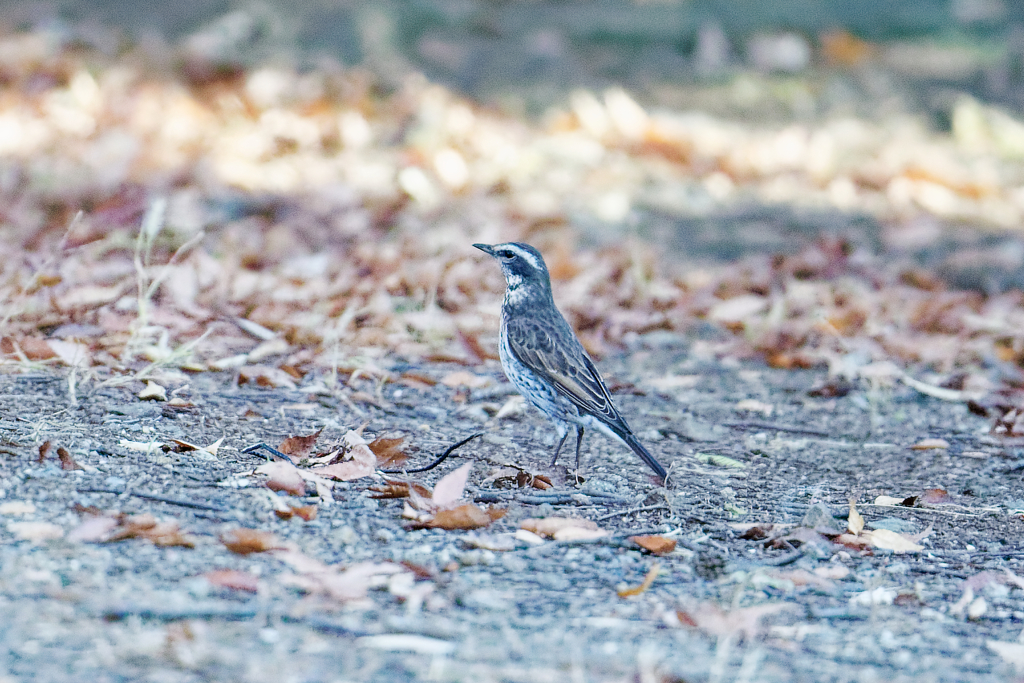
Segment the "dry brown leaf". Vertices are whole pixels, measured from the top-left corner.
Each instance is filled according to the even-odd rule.
[[[505,510],[492,507],[487,509],[483,509],[472,503],[467,503],[456,507],[439,510],[428,520],[423,522],[417,521],[410,524],[410,528],[438,528],[448,530],[466,530],[483,528],[505,515]]]
[[[356,564],[344,569],[323,565],[318,570],[313,563],[304,569],[293,565],[300,573],[290,576],[281,576],[281,583],[294,586],[314,597],[318,597],[341,603],[345,603],[365,598],[370,588],[386,582],[389,576],[408,571],[399,564],[387,562],[381,563],[366,562]]]
[[[38,521],[21,521],[17,522],[8,522],[7,529],[14,534],[17,539],[30,541],[34,543],[62,538],[64,534],[64,530],[59,526],[50,522]]]
[[[225,588],[253,593],[257,593],[259,585],[258,577],[251,573],[232,569],[221,569],[207,572],[202,575],[212,586],[219,588]]]
[[[916,505],[944,505],[953,504],[954,500],[946,490],[935,488],[926,490],[917,498]]]
[[[771,523],[750,523],[742,526],[741,531],[740,538],[747,540],[762,540],[771,536],[776,526]]]
[[[402,373],[399,379],[400,383],[406,386],[417,389],[428,389],[436,385],[438,381],[424,374],[410,371]]]
[[[293,461],[297,461],[306,457],[310,454],[315,443],[322,432],[323,428],[312,434],[304,436],[293,436],[285,439],[278,448],[280,452],[290,457]]]
[[[38,453],[39,453],[37,463],[43,463],[49,452],[52,446],[51,441],[47,440],[39,446]]]
[[[89,516],[80,523],[79,526],[69,532],[67,537],[69,541],[86,542],[101,542],[109,539],[115,528],[118,528],[120,522],[116,516],[102,515],[96,516]]]
[[[66,365],[73,367],[86,367],[91,364],[91,355],[88,346],[75,342],[51,339],[46,342],[60,360]]]
[[[879,548],[891,550],[898,553],[909,552],[917,552],[923,550],[923,546],[919,545],[903,535],[886,529],[874,529],[866,532],[862,535],[872,546]]]
[[[764,617],[793,608],[784,603],[766,604],[737,609],[727,612],[714,603],[706,602],[677,613],[680,623],[691,625],[709,634],[724,637],[739,635],[749,640],[756,639],[761,632],[761,621]]]
[[[557,540],[571,540],[583,538],[594,538],[607,535],[606,531],[600,529],[596,523],[590,520],[560,517],[549,517],[547,518],[532,518],[524,520],[520,523],[520,527],[539,536],[551,538]]]
[[[791,581],[796,586],[803,586],[810,585],[825,589],[833,588],[834,584],[830,577],[820,575],[816,572],[811,572],[803,569],[783,570],[775,570],[769,569],[766,573],[773,578]]]
[[[677,546],[677,542],[673,539],[658,535],[646,535],[644,536],[632,536],[628,539],[650,552],[659,555],[663,555],[673,552]]]
[[[490,383],[491,379],[487,376],[477,375],[467,371],[462,370],[453,372],[446,375],[440,380],[440,383],[450,388],[465,387],[472,389],[483,387]]]
[[[289,519],[295,516],[307,521],[315,519],[318,513],[318,509],[316,505],[308,505],[306,506],[286,506],[283,508],[274,510],[275,514],[282,519]]]
[[[290,374],[276,367],[261,365],[248,365],[238,369],[239,383],[253,383],[259,386],[269,388],[295,389],[297,385]]]
[[[61,469],[67,471],[82,470],[86,469],[76,462],[68,450],[63,447],[58,447],[57,452],[61,465]]]
[[[620,598],[633,597],[641,594],[647,591],[656,579],[660,571],[660,563],[654,562],[646,574],[642,582],[636,587],[621,589],[616,592]]]
[[[69,540],[84,542],[112,542],[137,538],[147,540],[158,546],[196,547],[197,539],[181,530],[176,521],[159,522],[153,515],[146,513],[135,515],[127,515],[123,513],[103,513],[88,518],[69,533]]]
[[[848,534],[842,534],[834,538],[833,542],[850,548],[859,550],[871,546],[870,540],[866,537],[862,535]]]
[[[57,357],[56,353],[45,340],[33,337],[25,337],[16,341],[11,337],[4,337],[0,342],[0,352],[6,355],[17,356],[19,352],[25,356],[28,360],[47,360]]]
[[[434,487],[431,499],[432,505],[437,509],[454,506],[462,497],[473,463],[468,462],[441,478]]]
[[[266,487],[273,491],[284,491],[294,496],[303,496],[306,492],[305,480],[297,467],[291,463],[279,460],[262,464],[254,470],[258,474],[264,474],[268,476]]]
[[[377,460],[365,441],[357,432],[349,430],[344,437],[344,441],[347,451],[346,455],[349,459],[343,462],[329,465],[311,468],[310,471],[321,477],[343,481],[350,481],[371,475],[375,472]]]
[[[848,529],[851,534],[856,535],[860,534],[864,527],[865,523],[864,519],[857,510],[855,504],[854,499],[850,497],[849,502]]]
[[[926,438],[910,446],[911,449],[916,450],[947,449],[951,446],[946,440],[939,438]]]
[[[246,528],[236,528],[224,532],[220,537],[221,542],[232,552],[243,555],[269,551],[287,549],[287,545],[272,533],[264,531]]]
[[[387,438],[383,437],[379,437],[368,444],[369,449],[373,452],[376,457],[376,467],[384,469],[392,469],[398,467],[408,460],[409,456],[402,451],[400,447],[404,440],[404,437]]]

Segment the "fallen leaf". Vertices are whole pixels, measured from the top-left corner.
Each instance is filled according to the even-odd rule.
[[[7,525],[8,530],[15,535],[18,540],[27,540],[36,543],[48,540],[58,539],[64,537],[64,530],[59,526],[50,522],[38,521],[22,521],[20,522],[9,522]]]
[[[75,342],[51,339],[46,342],[49,347],[64,364],[73,367],[87,367],[91,362],[89,350],[88,346]]]
[[[431,500],[434,506],[439,509],[452,506],[462,499],[465,486],[468,480],[469,473],[473,466],[473,462],[468,462],[441,478],[434,487]]]
[[[275,509],[274,512],[279,518],[286,519],[296,516],[306,521],[310,521],[316,518],[318,513],[318,509],[316,505],[309,505],[305,506],[287,506],[282,509]]]
[[[344,603],[364,598],[370,588],[379,585],[386,585],[386,581],[389,576],[408,571],[399,564],[387,562],[381,563],[365,562],[356,564],[344,569],[334,566],[327,566],[315,561],[305,566],[292,564],[300,573],[290,576],[282,576],[280,580],[283,584],[293,586],[313,596]]]
[[[123,439],[119,440],[119,446],[135,452],[151,453],[161,448],[162,442],[158,441],[140,442]]]
[[[552,539],[556,541],[569,541],[590,540],[604,537],[609,535],[608,531],[600,529],[589,529],[573,526],[571,527],[566,527],[557,531],[553,534]]]
[[[116,516],[102,515],[88,517],[68,533],[67,540],[75,542],[101,542],[109,539],[114,529],[118,527],[120,523]]]
[[[467,503],[454,508],[447,508],[437,511],[427,522],[415,522],[410,525],[411,528],[439,528],[449,530],[465,530],[481,528],[489,525],[494,521],[504,516],[505,510],[494,508],[483,509],[471,503]]]
[[[739,323],[752,316],[768,308],[769,304],[767,297],[750,294],[746,294],[728,299],[717,304],[708,311],[707,316],[710,321],[725,323]]]
[[[898,594],[896,590],[884,587],[878,587],[871,590],[854,593],[848,602],[853,605],[869,606],[878,605],[892,605]]]
[[[690,625],[712,635],[727,637],[737,634],[749,640],[756,639],[761,632],[761,620],[765,617],[794,607],[785,603],[772,603],[737,609],[727,612],[714,603],[706,602],[691,608],[677,611],[677,616],[681,624]]]
[[[905,536],[901,534],[885,529],[873,529],[863,534],[863,537],[867,539],[871,545],[878,548],[891,550],[898,553],[909,552],[916,552],[923,550],[923,546],[917,544]]]
[[[316,441],[324,429],[322,428],[312,434],[304,436],[294,436],[286,438],[279,446],[277,450],[290,457],[295,461],[301,460],[309,455]]]
[[[628,538],[641,547],[650,552],[659,555],[663,555],[673,552],[677,546],[677,542],[673,539],[658,535],[647,535],[643,536],[632,536]]]
[[[936,488],[934,489],[928,489],[924,491],[917,501],[917,505],[940,505],[953,504],[954,500],[946,490]]]
[[[38,453],[39,453],[37,463],[43,463],[49,452],[52,446],[51,441],[47,440],[39,446]]]
[[[207,572],[202,575],[210,584],[216,587],[243,591],[253,593],[257,593],[259,584],[258,577],[251,573],[232,569],[222,569]]]
[[[893,506],[902,505],[904,498],[899,498],[883,495],[875,497],[874,505],[889,506]]]
[[[946,440],[939,438],[926,438],[910,446],[911,449],[916,450],[943,449],[947,449],[951,446]]]
[[[863,518],[856,509],[855,503],[853,498],[849,498],[849,504],[848,527],[849,532],[854,535],[859,535],[864,528],[865,522]]]
[[[236,528],[224,532],[220,537],[221,542],[232,552],[243,555],[274,550],[288,549],[286,544],[273,534],[269,532],[246,528]]]
[[[253,383],[259,386],[270,388],[296,389],[297,385],[290,374],[276,367],[261,365],[247,365],[238,369],[239,383]]]
[[[768,570],[766,574],[772,578],[786,580],[792,582],[794,586],[804,586],[809,585],[824,589],[829,589],[833,587],[834,583],[829,577],[820,575],[816,572],[812,572],[802,569],[795,569],[791,570]]]
[[[8,501],[0,504],[0,515],[8,515],[8,516],[32,514],[36,512],[36,508],[34,504],[28,501]]]
[[[126,515],[122,513],[118,513],[114,516],[118,523],[101,542],[113,542],[135,538],[141,538],[159,546],[195,547],[196,542],[195,538],[183,532],[175,521],[159,522],[150,514]]]
[[[398,467],[408,460],[408,455],[401,451],[400,447],[405,437],[387,438],[383,437],[379,437],[368,444],[369,449],[373,452],[377,459],[376,464],[377,468],[383,468],[390,469]]]
[[[605,536],[607,532],[602,531],[594,521],[582,519],[559,517],[549,517],[547,518],[532,518],[523,520],[519,527],[542,537],[554,538],[560,532],[570,529],[577,529],[592,532],[599,532]]]
[[[771,523],[752,523],[750,524],[744,524],[741,530],[740,538],[747,540],[762,540],[769,537],[776,526]]]
[[[774,410],[774,406],[770,404],[754,399],[745,399],[740,401],[735,405],[735,409],[739,411],[759,412],[766,416],[770,416]]]
[[[76,462],[68,450],[63,447],[58,447],[57,452],[61,465],[61,469],[67,471],[82,470],[86,469]]]
[[[415,491],[418,497],[422,499],[429,500],[431,496],[431,491],[425,486],[417,482],[410,481],[390,480],[385,480],[384,484],[371,485],[367,488],[372,492],[370,498],[387,499],[406,498],[411,496],[410,492]]]
[[[349,430],[344,437],[344,443],[347,449],[346,456],[350,458],[346,461],[330,465],[311,468],[310,471],[319,476],[342,481],[349,481],[368,476],[374,473],[376,469],[377,459],[364,440],[357,432]]]
[[[471,389],[484,387],[492,381],[488,376],[477,375],[464,370],[462,371],[456,371],[448,374],[441,379],[440,383],[451,388],[455,388],[464,386]]]
[[[23,338],[17,341],[10,337],[4,337],[0,343],[0,352],[8,355],[17,356],[22,354],[29,360],[48,360],[57,357],[57,353],[51,347],[46,340],[33,337],[29,337]]]
[[[401,374],[399,378],[399,382],[412,388],[419,389],[428,389],[436,385],[438,381],[429,376],[424,374],[411,371],[408,371]]]
[[[637,586],[630,588],[619,589],[617,593],[620,598],[633,597],[641,594],[647,591],[656,579],[660,571],[660,563],[654,562],[646,574],[642,582]]]
[[[291,463],[278,460],[266,463],[256,468],[255,473],[268,475],[266,486],[273,491],[284,491],[294,496],[305,496],[306,488],[305,481],[296,466]]]

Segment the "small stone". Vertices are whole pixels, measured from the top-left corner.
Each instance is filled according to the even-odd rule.
[[[138,395],[139,399],[144,400],[167,401],[167,396],[166,389],[162,386],[152,381],[148,381],[146,386]]]

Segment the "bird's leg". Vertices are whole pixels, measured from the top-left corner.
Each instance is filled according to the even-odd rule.
[[[577,425],[576,430],[576,470],[578,474],[580,467],[580,458],[581,446],[584,433],[584,427],[581,425]]]
[[[558,456],[562,447],[568,436],[568,429],[562,435],[560,441],[559,441],[550,464],[549,467],[553,467],[556,463]]]

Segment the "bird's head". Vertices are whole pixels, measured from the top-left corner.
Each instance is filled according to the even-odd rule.
[[[551,291],[550,278],[546,265],[540,253],[533,247],[524,243],[512,242],[494,245],[476,244],[472,245],[495,258],[500,264],[507,283],[509,292],[520,292],[530,297],[534,295],[550,296]]]

